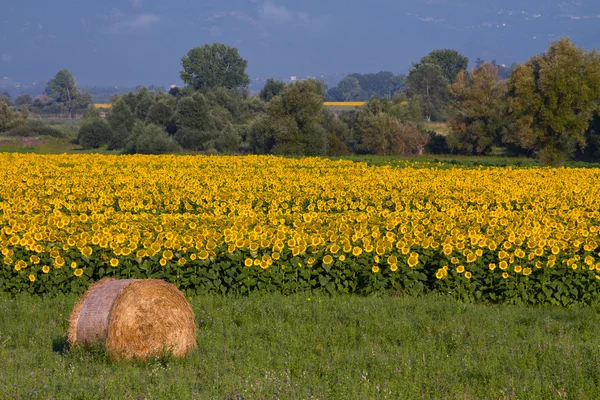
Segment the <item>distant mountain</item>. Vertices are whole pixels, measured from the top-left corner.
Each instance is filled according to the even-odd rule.
[[[179,82],[180,58],[192,47],[214,42],[222,42],[239,48],[240,52],[249,62],[248,72],[255,78],[274,76],[287,79],[291,76],[314,76],[387,70],[397,73],[407,72],[412,63],[435,48],[454,48],[468,56],[473,63],[477,57],[496,60],[500,63],[522,62],[533,54],[544,51],[549,42],[563,36],[570,36],[578,45],[588,48],[597,47],[600,36],[600,2],[596,0],[496,0],[375,0],[360,2],[336,0],[202,0],[105,0],[101,2],[66,0],[3,0],[0,15],[0,77],[12,82],[29,82],[47,80],[61,67],[72,70],[82,85],[111,85],[132,86],[151,83],[165,85]]]

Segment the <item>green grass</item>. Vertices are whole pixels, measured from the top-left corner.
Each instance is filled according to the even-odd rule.
[[[242,399],[273,398],[293,399],[474,398],[560,398],[595,399],[600,389],[600,315],[593,309],[573,310],[500,306],[465,305],[437,297],[412,298],[314,297],[309,300],[304,296],[199,297],[192,300],[198,326],[198,351],[183,360],[157,359],[144,364],[108,362],[102,350],[69,350],[64,339],[68,315],[77,298],[71,296],[46,299],[23,296],[15,298],[0,297],[0,398],[49,398],[68,399],[115,398]]]

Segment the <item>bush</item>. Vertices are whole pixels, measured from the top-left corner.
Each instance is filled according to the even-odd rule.
[[[452,152],[448,144],[446,136],[440,134],[434,131],[429,131],[427,132],[429,140],[425,148],[426,153],[433,154],[451,154]]]
[[[162,154],[179,152],[181,148],[161,127],[153,124],[146,125],[138,121],[134,127],[132,137],[130,141],[127,145],[124,152],[128,154]]]
[[[216,134],[212,131],[206,131],[198,130],[193,128],[183,127],[178,130],[174,137],[176,141],[182,148],[190,150],[205,150],[212,146],[213,141],[216,139]]]
[[[43,136],[61,138],[65,136],[58,128],[50,124],[45,123],[41,121],[33,120],[29,120],[26,124],[20,125],[14,128],[7,132],[7,136],[18,137],[34,137]]]
[[[94,149],[108,143],[112,133],[110,124],[105,119],[91,119],[86,121],[81,125],[78,136],[77,141],[84,149]]]

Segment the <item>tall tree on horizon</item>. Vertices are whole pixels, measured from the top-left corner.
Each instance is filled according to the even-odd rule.
[[[190,50],[181,60],[182,69],[180,76],[184,83],[196,90],[200,91],[217,87],[224,87],[230,89],[246,88],[250,82],[249,76],[246,74],[247,62],[239,54],[237,49],[219,43],[215,43],[211,45],[207,44],[201,47],[196,47]]]

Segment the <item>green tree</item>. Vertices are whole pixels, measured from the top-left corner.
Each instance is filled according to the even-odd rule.
[[[445,118],[447,104],[449,99],[448,81],[439,65],[433,63],[425,62],[416,65],[411,69],[407,79],[407,83],[408,93],[411,98],[415,98],[420,102],[424,116],[428,121],[435,120],[441,120]]]
[[[282,94],[286,86],[284,82],[272,78],[268,78],[265,84],[259,95],[262,100],[268,102],[274,97]]]
[[[64,114],[71,118],[74,110],[81,105],[78,101],[79,91],[76,84],[75,78],[71,72],[65,69],[58,72],[48,83],[45,90],[46,94],[55,102],[59,104]]]
[[[481,154],[488,153],[494,144],[498,143],[506,130],[507,125],[506,114],[505,87],[498,74],[498,68],[487,62],[478,67],[471,73],[460,71],[455,81],[450,87],[450,91],[453,97],[452,114],[449,120],[451,131],[447,139],[451,148],[459,152],[470,154]]]
[[[176,153],[181,151],[181,147],[177,144],[173,138],[166,133],[162,127],[151,124],[146,124],[141,121],[137,121],[133,129],[132,134],[123,153],[132,154],[163,154]]]
[[[454,50],[446,49],[441,49],[439,50],[435,50],[429,53],[429,55],[422,58],[420,63],[432,63],[438,65],[441,69],[445,77],[449,83],[454,82],[460,71],[466,71],[468,64],[468,58]]]
[[[587,51],[578,47],[570,39],[564,38],[551,44],[544,54],[533,57],[524,64],[517,65],[511,74],[508,82],[509,88],[508,100],[510,112],[516,120],[517,128],[510,139],[524,147],[535,151],[543,165],[559,165],[573,154],[577,146],[585,147],[585,133],[600,103],[600,54],[596,51]]]
[[[114,150],[124,148],[132,132],[136,119],[135,115],[127,104],[124,99],[121,98],[116,101],[106,119],[111,127],[111,136],[108,142],[108,150]]]
[[[421,133],[417,127],[411,124],[403,124],[396,118],[385,113],[374,114],[366,114],[361,124],[364,147],[371,153],[382,155],[401,155],[405,156],[422,154],[427,141],[427,137]]]
[[[14,104],[10,95],[7,91],[3,91],[5,92],[0,93],[0,102],[6,103],[8,106],[12,106]]]
[[[204,90],[216,87],[224,87],[230,89],[235,89],[248,86],[250,82],[249,78],[245,71],[247,66],[247,61],[240,56],[236,48],[229,47],[219,43],[194,48],[189,51],[187,55],[183,57],[181,62],[183,69],[180,74],[181,79],[188,85],[197,90]]]
[[[15,99],[15,105],[20,106],[27,105],[31,106],[33,103],[33,99],[31,95],[29,94],[22,94]]]
[[[291,154],[296,155],[325,155],[327,151],[327,133],[321,124],[323,116],[323,86],[316,80],[306,80],[287,86],[282,95],[272,99],[268,106],[266,115],[256,122],[251,135],[251,146],[254,151],[260,153]]]
[[[176,105],[173,97],[165,97],[154,102],[149,108],[146,114],[146,122],[163,127],[169,134],[174,134],[177,130],[175,119],[175,107]]]
[[[337,86],[339,92],[341,96],[343,101],[349,101],[356,100],[359,96],[361,92],[361,88],[359,82],[357,78],[353,76],[347,76],[339,82]]]
[[[92,105],[90,105],[87,110],[83,117],[84,120],[98,119],[102,117],[101,116],[100,112],[97,108]]]
[[[93,118],[84,121],[79,130],[77,141],[84,149],[95,149],[105,144],[107,144],[111,137],[111,126],[106,120],[98,118]]]
[[[12,110],[10,106],[7,103],[0,101],[0,132],[6,132],[24,124],[25,124],[26,120],[20,115]]]
[[[368,101],[374,96],[391,98],[405,88],[405,75],[395,75],[391,72],[387,71],[382,71],[377,73],[363,74],[358,74],[356,73],[349,76],[357,79],[360,87],[360,94],[355,99],[357,100]],[[343,99],[338,86],[337,91],[340,97],[339,100]],[[330,93],[335,96],[337,92]]]
[[[419,129],[420,115],[414,115],[410,105],[399,101],[392,101],[386,98],[373,98],[359,111],[354,129],[354,150],[359,153],[364,153],[386,155],[417,155],[422,153],[427,141],[427,136]]]
[[[191,96],[187,96],[180,99],[178,103],[175,118],[177,129],[175,136],[176,141],[185,149],[196,150],[206,150],[208,142],[215,139],[215,122],[211,114],[212,110],[208,101],[204,95],[196,93]]]

